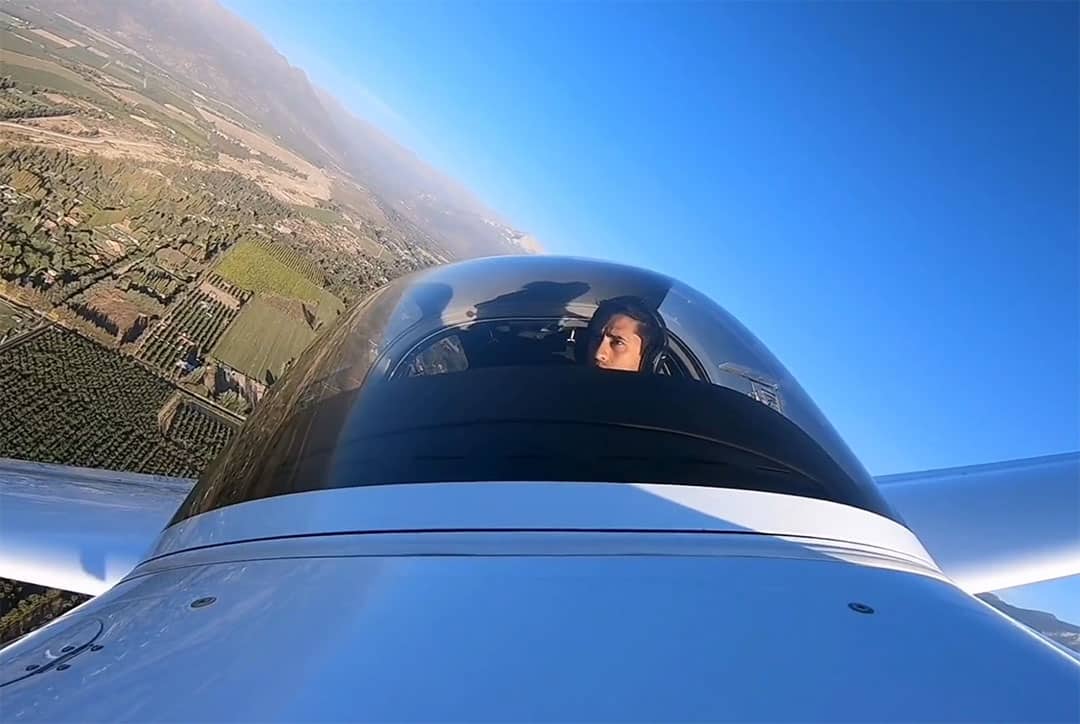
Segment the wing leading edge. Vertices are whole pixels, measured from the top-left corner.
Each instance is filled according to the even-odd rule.
[[[1080,451],[1005,462],[885,476],[876,479],[882,492],[922,542],[945,573],[969,593],[980,593],[1080,574]]]
[[[1080,452],[1005,462],[885,476],[876,479],[885,497],[897,509],[946,574],[968,593],[979,593],[1080,574],[1080,456]],[[192,480],[0,459],[0,576],[91,595],[102,593],[126,575],[143,557],[193,485]]]
[[[143,557],[193,485],[192,480],[0,459],[0,576],[94,596],[106,590],[128,573]]]

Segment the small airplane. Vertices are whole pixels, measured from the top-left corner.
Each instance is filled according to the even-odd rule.
[[[482,259],[424,270],[384,286],[347,313],[296,361],[198,482],[25,463],[0,466],[0,575],[97,596],[0,652],[0,719],[7,721],[894,721],[1080,721],[1080,659],[1000,613],[972,594],[1080,573],[1080,453],[872,479],[792,376],[747,329],[706,296],[673,279],[644,270],[591,260],[538,256]]]

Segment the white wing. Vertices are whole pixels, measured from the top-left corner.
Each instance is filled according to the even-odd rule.
[[[967,592],[980,593],[1073,575],[1080,574],[1080,453],[1070,453],[1006,462],[886,476],[876,479],[883,494],[903,517],[945,573]]]
[[[95,596],[111,587],[140,561],[193,485],[191,480],[0,459],[0,576]]]
[[[1080,452],[1016,461],[878,477],[880,488],[943,569],[964,590],[976,594],[1080,573]],[[194,483],[189,480],[0,459],[0,576],[95,595],[111,587],[141,560]]]

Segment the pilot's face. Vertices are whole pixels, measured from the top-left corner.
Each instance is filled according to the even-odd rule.
[[[627,315],[615,314],[608,322],[602,333],[600,341],[594,355],[594,362],[598,368],[636,372],[640,370],[644,342],[639,334],[639,323]]]

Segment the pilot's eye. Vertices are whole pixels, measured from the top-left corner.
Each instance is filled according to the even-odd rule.
[[[617,338],[613,338],[611,342],[612,346],[618,348],[625,347],[625,342],[621,339]]]

